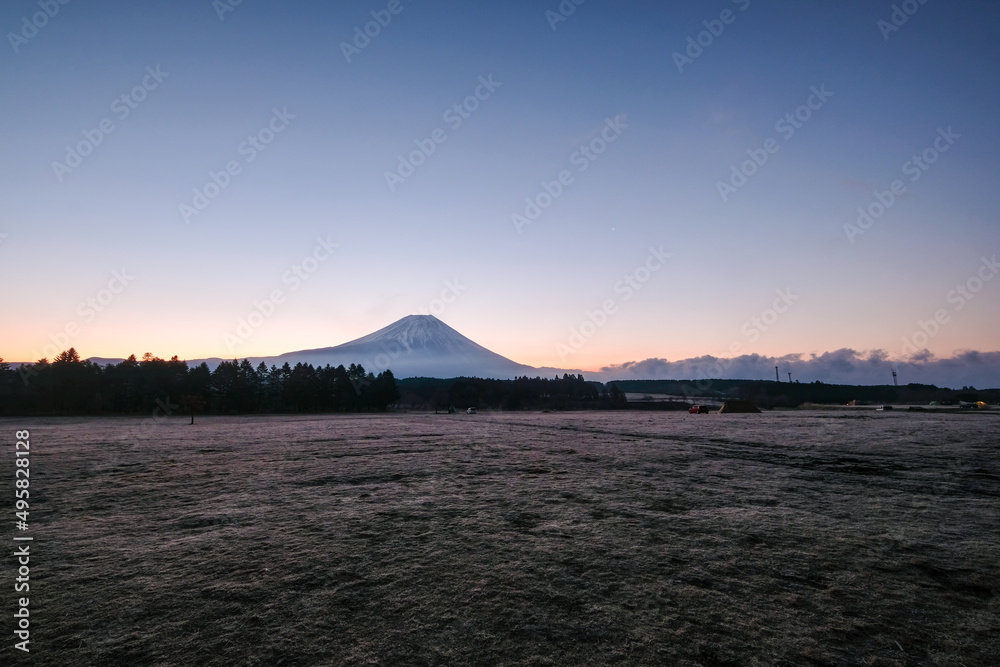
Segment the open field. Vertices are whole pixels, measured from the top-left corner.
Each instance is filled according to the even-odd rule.
[[[13,545],[13,442],[16,429],[31,429],[31,656],[12,649],[13,558],[3,559],[4,664],[133,666],[156,665],[1000,665],[1000,414],[788,412],[742,415],[611,413],[202,418],[192,427],[185,420],[71,419],[0,420],[4,441],[4,541]]]

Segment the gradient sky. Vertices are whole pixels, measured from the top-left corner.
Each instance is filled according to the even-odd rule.
[[[904,344],[941,310],[946,317],[915,345],[943,358],[962,350],[1000,350],[1000,277],[982,261],[1000,252],[998,210],[1000,6],[990,2],[929,0],[891,34],[877,24],[892,19],[892,2],[749,1],[617,3],[589,0],[552,28],[559,2],[401,1],[401,11],[348,63],[341,46],[390,2],[243,2],[220,17],[221,0],[68,2],[35,33],[23,24],[40,10],[38,1],[10,0],[0,10],[6,42],[0,49],[0,155],[0,357],[27,362],[73,345],[85,356],[259,356],[344,343],[409,314],[431,312],[472,339],[523,364],[589,369],[652,357],[675,359],[703,355],[820,353],[846,348],[906,357]],[[724,202],[717,185],[771,137],[779,150]],[[517,229],[511,218],[566,169],[574,180],[532,224]],[[393,192],[384,176],[439,128],[447,139]],[[849,239],[845,228],[898,178],[906,190],[864,233]],[[202,212],[186,221],[179,209],[232,161],[240,170]],[[53,167],[106,119],[114,127],[70,173]],[[904,166],[949,130],[957,137],[915,183]],[[812,87],[832,93],[790,137],[775,124],[809,100]],[[457,128],[444,114],[478,90],[480,77],[500,83]],[[623,125],[605,151],[581,171],[579,148],[598,139],[610,118]],[[673,255],[636,290],[623,288],[623,276],[643,274],[651,247]],[[708,28],[725,28],[680,72],[674,57]],[[318,238],[340,246],[303,281],[290,274],[318,249]],[[129,111],[119,99],[150,79],[147,68],[169,73]],[[245,141],[273,123],[282,130],[250,161]],[[989,277],[969,299],[949,293],[978,274]],[[793,296],[785,312],[768,314],[780,290]],[[580,329],[608,301],[614,313]],[[284,300],[272,311],[263,301],[277,289]],[[254,327],[237,330],[259,308]],[[727,9],[731,24],[711,24]],[[276,109],[295,118],[272,121]],[[125,269],[126,287],[113,277]]]

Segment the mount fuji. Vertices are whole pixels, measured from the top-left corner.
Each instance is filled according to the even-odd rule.
[[[432,315],[411,315],[403,318],[373,333],[337,346],[292,352],[270,357],[247,357],[254,366],[262,362],[268,366],[303,363],[315,366],[360,364],[367,370],[376,374],[390,369],[396,378],[423,377],[434,378],[477,377],[487,379],[513,379],[517,377],[544,377],[569,373],[576,374],[582,371],[546,367],[538,368],[518,363],[500,355],[474,342]],[[226,359],[214,357],[205,359],[185,360],[190,368],[205,362],[212,371]],[[115,364],[125,360],[93,357],[87,360],[100,365]]]
[[[376,373],[389,369],[397,378],[418,377],[450,378],[462,376],[501,379],[512,379],[516,377],[547,375],[566,372],[558,369],[537,368],[515,362],[474,342],[432,315],[409,315],[371,334],[337,346],[289,353],[262,359],[267,365],[306,363],[316,366],[361,364],[366,370]]]

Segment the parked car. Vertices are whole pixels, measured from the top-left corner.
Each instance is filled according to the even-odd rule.
[[[702,405],[694,405],[689,408],[689,413],[694,414],[708,414],[710,411],[708,406]]]

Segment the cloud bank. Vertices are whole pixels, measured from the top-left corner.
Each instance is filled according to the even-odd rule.
[[[892,384],[892,368],[897,370],[899,384],[919,383],[954,388],[973,386],[982,389],[1000,387],[1000,352],[965,351],[948,358],[938,358],[925,350],[905,360],[892,360],[884,350],[861,352],[846,348],[817,355],[792,354],[779,357],[771,357],[754,354],[730,358],[704,356],[676,361],[656,358],[602,367],[598,373],[587,373],[588,378],[603,381],[633,379],[775,379],[775,366],[779,367],[781,379],[786,382],[791,371],[793,381],[862,385],[879,385]]]

